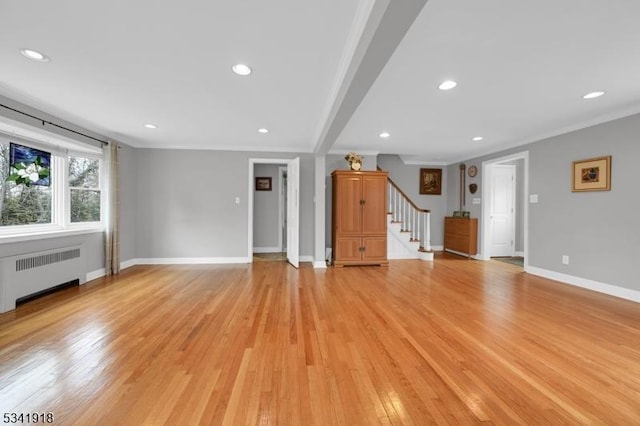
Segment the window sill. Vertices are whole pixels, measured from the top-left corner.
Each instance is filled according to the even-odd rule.
[[[4,236],[0,235],[0,244],[12,243],[19,242],[37,240],[70,236],[94,233],[99,233],[104,232],[104,226],[99,227],[83,228],[43,231],[29,233],[8,235]]]

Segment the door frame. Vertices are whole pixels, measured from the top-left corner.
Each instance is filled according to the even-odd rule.
[[[289,165],[296,159],[268,158],[249,158],[248,176],[247,209],[248,222],[247,227],[248,240],[247,245],[247,257],[250,263],[253,263],[253,235],[254,229],[253,225],[254,209],[254,190],[255,164],[273,164],[286,166],[288,175],[289,175]],[[289,204],[294,202],[294,200],[288,198],[287,203]],[[299,237],[299,222],[298,220],[297,233]]]
[[[278,199],[279,213],[279,234],[278,239],[280,251],[283,252],[284,250],[284,242],[285,242],[283,238],[284,220],[286,209],[283,205],[284,181],[283,177],[283,173],[287,173],[287,166],[278,166],[278,174],[279,182],[278,189],[279,195]]]
[[[524,270],[527,271],[529,264],[529,151],[524,151],[488,160],[482,162],[482,171],[481,186],[484,196],[487,200],[482,203],[480,219],[481,224],[480,243],[481,252],[478,257],[483,260],[490,260],[490,248],[491,238],[489,237],[491,232],[490,209],[488,198],[492,191],[491,180],[489,175],[491,166],[498,164],[523,159],[524,161],[524,168],[523,172],[524,178],[524,192],[523,196],[524,200],[524,209],[523,213],[524,231],[523,237],[524,241]]]

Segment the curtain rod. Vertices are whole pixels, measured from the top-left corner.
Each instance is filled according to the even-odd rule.
[[[42,122],[43,127],[46,124],[62,129],[67,131],[99,142],[104,146],[110,144],[107,142],[94,137],[63,126],[57,124],[52,122],[24,112],[0,103],[0,106],[4,108],[23,115],[37,120]]]

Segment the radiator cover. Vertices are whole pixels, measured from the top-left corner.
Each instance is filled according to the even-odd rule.
[[[77,279],[81,285],[86,282],[86,272],[85,249],[81,246],[67,246],[50,250],[23,254],[9,257],[2,258],[0,265],[2,269],[2,281],[0,285],[0,312],[6,312],[15,308],[16,300],[33,294],[42,292],[46,290]]]

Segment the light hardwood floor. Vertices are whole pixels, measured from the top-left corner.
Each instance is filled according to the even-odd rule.
[[[388,268],[362,267],[316,270],[305,264],[298,270],[279,262],[257,262],[252,265],[134,266],[113,279],[102,279],[24,305],[0,317],[0,413],[54,412],[55,424],[169,424],[173,425],[220,424],[346,425],[403,424],[640,424],[640,305],[521,273],[521,268],[497,262],[480,262],[440,253],[434,263],[415,261],[391,261]]]

